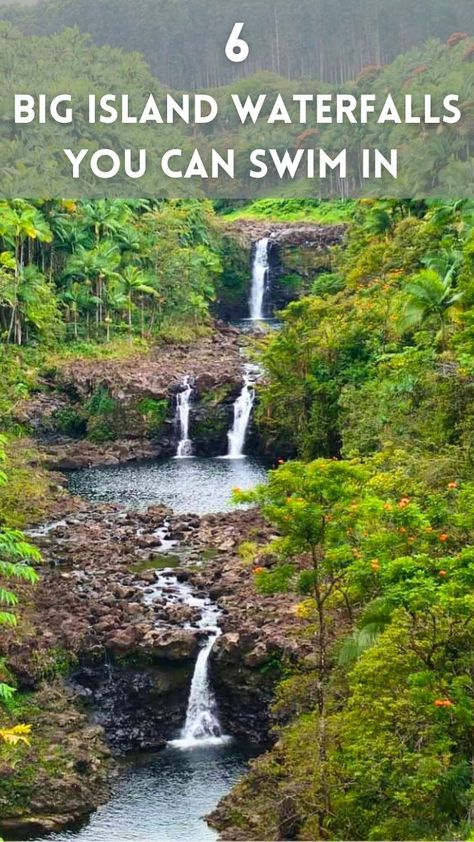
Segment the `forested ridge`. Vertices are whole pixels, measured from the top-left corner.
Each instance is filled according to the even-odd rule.
[[[5,116],[0,125],[0,170],[2,174],[0,195],[49,198],[53,183],[56,198],[75,194],[80,189],[82,197],[131,196],[137,199],[161,197],[182,196],[237,198],[255,196],[258,191],[265,196],[347,197],[365,194],[427,197],[465,195],[466,185],[472,184],[472,87],[474,44],[468,32],[451,33],[442,41],[435,38],[414,47],[387,64],[368,64],[343,84],[324,81],[318,69],[305,79],[285,78],[284,72],[259,71],[243,79],[205,89],[215,101],[219,112],[214,122],[199,128],[178,118],[166,123],[166,97],[174,97],[179,108],[184,96],[180,89],[166,90],[163,76],[153,74],[142,56],[109,46],[95,47],[90,36],[71,27],[54,35],[25,37],[18,28],[2,20],[0,24],[0,68],[5,79],[0,94],[0,106]],[[141,115],[152,92],[164,123],[122,124],[119,119],[107,126],[107,147],[116,151],[122,161],[123,149],[130,149],[133,166],[137,167],[139,149],[147,150],[147,171],[141,179],[128,178],[122,170],[115,178],[104,180],[92,175],[89,160],[82,165],[80,183],[72,179],[72,167],[63,150],[70,148],[76,155],[81,148],[102,147],[104,125],[89,122],[87,97],[92,91],[99,97],[118,90],[128,98],[131,116]],[[374,97],[378,114],[389,94],[394,96],[401,122],[336,123],[319,123],[314,102],[308,106],[306,120],[300,123],[298,103],[292,99],[303,91],[311,96],[348,94],[358,103],[363,96]],[[58,126],[53,122],[15,125],[12,104],[20,86],[28,93],[33,77],[36,89],[52,96],[50,64],[62,65],[62,90],[70,95],[74,113],[74,122]],[[163,155],[170,149],[179,149],[183,155],[171,167],[185,172],[196,149],[208,175],[212,173],[211,160],[215,152],[226,157],[232,148],[235,152],[235,178],[169,179],[162,170]],[[251,154],[254,149],[274,150],[281,158],[303,156],[294,176],[279,177],[267,154],[269,169],[266,179],[250,179]],[[392,149],[399,150],[399,174],[369,181],[362,173],[361,150],[378,148],[387,157]],[[340,178],[338,170],[324,178],[308,178],[305,164],[307,153],[318,154],[321,149],[334,159],[347,148],[347,178]],[[238,96],[243,103],[265,94],[265,101],[255,125],[249,118],[242,125],[230,94]],[[458,96],[462,120],[450,125],[442,121],[444,99],[448,94]],[[280,94],[292,123],[267,123]],[[425,124],[425,96],[431,97],[433,117],[440,122]],[[418,124],[405,124],[405,98],[409,99]]]
[[[167,86],[192,89],[222,86],[240,76],[267,70],[287,78],[318,78],[328,82],[341,83],[354,78],[364,66],[388,64],[399,54],[432,38],[446,39],[454,32],[472,32],[472,6],[468,0],[424,0],[415,5],[407,0],[394,4],[384,0],[375,6],[372,2],[362,2],[354,16],[352,0],[338,0],[329,4],[321,0],[290,3],[279,0],[267,4],[239,3],[239,20],[247,21],[246,30],[252,53],[244,67],[229,67],[223,49],[236,18],[234,9],[214,1],[164,2],[160,0],[141,0],[132,5],[125,0],[100,0],[47,0],[31,7],[7,6],[0,10],[1,17],[20,27],[28,35],[56,34],[66,27],[76,26],[93,35],[96,45],[106,44],[143,54],[155,75]]]

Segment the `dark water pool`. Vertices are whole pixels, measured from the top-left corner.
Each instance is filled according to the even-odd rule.
[[[203,815],[211,811],[244,772],[248,761],[249,753],[235,743],[228,743],[220,746],[206,747],[185,751],[169,748],[152,757],[148,756],[128,765],[116,788],[112,799],[91,818],[88,824],[79,830],[49,835],[47,839],[56,842],[79,840],[83,842],[190,842],[206,842],[217,839],[217,835],[203,819]]]
[[[279,331],[282,327],[282,323],[277,317],[271,317],[261,320],[256,320],[247,318],[231,321],[231,325],[238,328],[245,333],[268,333],[272,331]]]
[[[72,473],[70,480],[70,491],[96,502],[117,502],[130,508],[143,509],[152,505],[165,504],[179,513],[192,513],[201,514],[226,511],[234,507],[230,499],[233,488],[237,487],[246,490],[266,480],[266,471],[262,464],[256,460],[249,457],[235,460],[212,458],[171,459],[113,467],[86,469]]]

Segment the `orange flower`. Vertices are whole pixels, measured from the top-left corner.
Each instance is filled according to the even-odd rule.
[[[444,570],[440,570],[438,575],[441,577],[445,577],[447,574],[448,573]]]
[[[236,494],[241,493],[241,489],[240,487],[236,487],[232,489],[234,494],[235,492]]]
[[[399,532],[403,534],[407,532],[407,529],[404,527],[400,527],[399,530]]]
[[[410,504],[410,499],[405,497],[406,498],[402,498],[399,503],[399,508],[404,508]]]
[[[266,572],[264,568],[260,566],[259,567],[255,567],[252,572],[254,573],[252,574],[260,574]]]
[[[457,482],[450,482],[447,487],[449,489],[457,489],[458,485]]]
[[[392,511],[393,509],[393,505],[390,503],[388,502],[384,504],[383,508],[387,511]]]
[[[380,563],[378,559],[376,558],[371,561],[371,568],[374,572],[378,572],[380,569]]]
[[[437,699],[434,701],[434,705],[439,708],[445,707],[448,708],[453,707],[453,703],[451,700],[447,699]]]
[[[449,535],[445,533],[444,533],[439,536],[439,538],[440,542],[444,543],[448,541],[449,539]]]

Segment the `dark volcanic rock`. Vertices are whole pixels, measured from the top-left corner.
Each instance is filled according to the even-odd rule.
[[[122,511],[117,505],[85,505],[36,537],[45,561],[40,582],[35,588],[20,584],[23,616],[21,640],[13,629],[4,631],[0,643],[0,655],[17,679],[20,688],[38,692],[45,676],[57,670],[58,653],[69,662],[70,686],[96,725],[101,726],[113,753],[160,748],[179,731],[184,722],[193,670],[203,632],[196,625],[196,609],[176,600],[177,581],[185,581],[196,595],[210,595],[221,608],[222,635],[216,642],[211,658],[211,676],[225,730],[264,747],[271,739],[271,705],[275,684],[281,677],[284,664],[293,663],[311,652],[311,642],[294,633],[302,627],[292,611],[296,598],[290,595],[264,596],[255,591],[252,569],[238,556],[239,545],[251,535],[253,541],[265,543],[270,536],[269,528],[254,510],[204,516],[174,516],[167,508],[156,506],[145,512]],[[22,822],[39,820],[38,828],[59,827],[93,809],[102,796],[94,793],[94,781],[101,779],[105,763],[101,759],[97,775],[78,801],[70,797],[70,812],[62,811],[66,800],[56,797],[57,780],[42,779],[41,804],[20,816]],[[171,539],[180,536],[183,566],[157,578],[153,565],[153,553],[157,554],[157,566],[164,567],[158,532],[166,521]],[[79,753],[83,734],[78,724],[78,768],[85,768],[91,760]],[[143,552],[151,553],[144,570]],[[39,798],[35,784],[33,803]]]
[[[104,742],[102,729],[88,721],[85,715],[77,709],[70,695],[56,683],[47,686],[36,695],[34,706],[29,716],[34,736],[30,747],[23,747],[20,757],[12,754],[11,766],[7,761],[0,770],[0,832],[11,838],[36,838],[50,831],[57,831],[87,815],[108,799],[114,770],[109,751]],[[14,798],[9,783],[14,787]],[[36,738],[41,734],[41,742]]]
[[[102,465],[110,465],[173,455],[176,451],[178,432],[175,424],[176,398],[185,376],[189,377],[193,386],[193,427],[196,420],[196,448],[199,455],[220,453],[232,415],[232,402],[241,383],[242,360],[240,354],[241,334],[223,326],[209,337],[198,340],[193,346],[154,347],[148,354],[135,354],[125,359],[75,360],[45,374],[40,391],[32,398],[17,405],[16,416],[18,421],[29,426],[42,444],[48,466],[55,469],[66,471]]]
[[[269,237],[280,246],[311,246],[325,248],[343,243],[347,228],[345,224],[326,225],[308,222],[280,222],[262,220],[240,219],[228,224],[225,228],[227,234],[237,238],[249,247],[258,240]]]
[[[177,734],[184,721],[193,669],[192,661],[180,666],[162,665],[138,661],[134,664],[121,663],[83,666],[73,674],[71,687],[94,710],[94,720],[103,727],[108,742],[116,754],[140,750],[156,750],[164,747],[169,739]]]
[[[270,669],[267,674],[251,664],[246,663],[245,654],[250,642],[237,632],[229,632],[218,639],[214,647],[211,667],[212,683],[218,698],[222,721],[231,733],[257,744],[267,744],[271,725],[269,709],[273,696],[275,676]],[[262,660],[262,666],[268,662],[268,658]]]

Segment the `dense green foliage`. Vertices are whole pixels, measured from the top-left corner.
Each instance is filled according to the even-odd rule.
[[[247,561],[252,556],[255,585],[262,593],[299,593],[295,622],[298,634],[313,644],[314,656],[280,682],[275,709],[281,726],[277,748],[260,760],[237,792],[238,825],[247,826],[246,804],[253,804],[249,831],[258,838],[341,839],[466,839],[472,834],[472,788],[474,683],[473,521],[474,373],[474,209],[472,203],[368,201],[347,207],[348,231],[345,245],[332,252],[330,271],[317,274],[310,295],[292,303],[282,315],[282,329],[259,341],[267,374],[259,393],[259,426],[282,465],[270,473],[268,485],[238,498],[260,504],[277,537],[268,545],[242,548]],[[209,329],[212,300],[225,292],[234,306],[244,294],[244,258],[239,246],[219,236],[212,207],[194,202],[143,204],[104,200],[94,203],[17,201],[1,205],[1,296],[3,392],[0,413],[14,434],[13,408],[36,383],[38,368],[54,364],[55,354],[126,353],[137,339],[182,340],[185,330]],[[61,431],[102,441],[113,436],[119,411],[107,388],[99,387],[78,415],[65,410],[56,420]],[[26,562],[38,558],[14,527],[23,523],[12,519],[12,500],[3,489],[0,498],[0,562],[2,578],[35,578]],[[167,402],[144,399],[137,408],[150,431],[159,429],[168,411]],[[12,623],[15,596],[6,580],[0,591],[4,622]],[[12,498],[21,481],[31,499],[25,472],[11,484]],[[1,671],[6,698],[12,685]]]
[[[271,375],[269,387],[262,394],[260,417],[266,433],[281,451],[308,457],[355,453],[366,454],[392,440],[406,445],[414,439],[429,449],[446,443],[463,449],[467,459],[470,448],[470,418],[465,406],[472,391],[470,376],[474,365],[471,337],[472,303],[472,246],[474,219],[471,203],[448,206],[388,203],[360,206],[356,221],[349,228],[347,246],[334,256],[334,273],[317,277],[313,295],[291,304],[283,315],[283,327],[264,352],[265,365]]]
[[[341,92],[340,73],[334,82],[321,81],[321,67],[303,82],[300,74],[284,79],[284,69],[255,69],[252,76],[226,85],[210,79],[203,85],[217,102],[218,114],[213,123],[202,126],[194,122],[192,103],[189,121],[173,115],[168,123],[166,100],[169,95],[184,105],[181,86],[165,89],[163,76],[154,76],[142,56],[106,46],[96,47],[90,37],[72,28],[44,37],[26,37],[10,24],[0,20],[0,71],[5,80],[0,91],[0,107],[5,116],[0,125],[1,195],[6,196],[64,197],[146,197],[215,196],[225,201],[245,197],[314,198],[366,195],[414,196],[465,195],[466,185],[472,184],[472,83],[474,47],[472,38],[460,31],[447,40],[430,40],[397,57],[391,64],[372,64],[344,83],[344,92],[360,102],[362,96],[374,97],[374,117],[363,123],[358,106],[354,113],[355,125],[348,121],[324,123],[319,120],[315,101],[308,106],[307,117],[300,118],[300,105],[292,97],[303,93],[334,97]],[[31,78],[35,79],[35,89],[54,96],[50,67],[61,65],[61,89],[69,93],[74,105],[74,121],[59,126],[50,120],[23,125],[15,123],[12,108],[15,92],[31,89]],[[131,149],[135,168],[139,149],[147,149],[147,171],[140,179],[128,177],[123,170],[108,180],[92,175],[89,158],[83,165],[80,179],[73,179],[71,165],[63,151],[104,148],[115,150],[122,161],[124,149]],[[123,90],[128,98],[130,115],[139,120],[151,92],[155,97],[162,122],[128,124],[119,119],[107,125],[89,122],[87,91],[100,95]],[[162,168],[162,154],[171,149],[182,150],[183,173],[197,148],[209,174],[213,150],[226,157],[229,149],[235,149],[235,178],[204,179],[194,176],[181,180],[168,179]],[[250,154],[257,149],[276,150],[280,156],[303,156],[295,176],[280,179],[267,154],[269,172],[264,180],[250,178]],[[391,149],[399,149],[399,174],[397,180],[386,173],[382,179],[362,177],[360,149],[377,147],[386,156]],[[306,151],[318,154],[321,149],[334,158],[347,148],[347,179],[340,178],[339,169],[326,178],[306,177]],[[458,95],[462,120],[453,124],[424,122],[425,96],[431,95],[434,119],[444,114],[443,101],[450,91]],[[242,124],[230,94],[245,102],[250,95],[254,103],[262,92],[266,97],[256,124],[249,118]],[[389,92],[394,96],[402,122],[376,122]],[[279,95],[283,97],[291,122],[267,123]],[[415,125],[405,120],[405,95],[412,98],[414,115],[421,121]],[[314,51],[313,30],[307,26],[313,55]],[[265,214],[265,202],[253,210]],[[215,25],[207,28],[215,41]],[[338,47],[337,58],[347,56]],[[199,43],[193,28],[193,44]]]
[[[415,7],[410,0],[401,0],[396,4],[388,0],[380,0],[376,5],[369,0],[359,3],[354,15],[353,0],[307,0],[296,4],[281,0],[258,4],[250,0],[240,0],[238,19],[247,22],[246,35],[251,46],[250,59],[242,66],[230,66],[222,50],[236,18],[235,4],[226,6],[216,0],[189,0],[185,4],[160,0],[136,0],[133,5],[125,0],[71,0],[48,0],[39,5],[26,8],[13,5],[2,10],[2,16],[32,34],[49,34],[74,25],[92,34],[97,44],[106,44],[142,52],[156,75],[168,86],[193,89],[225,84],[238,75],[246,75],[264,69],[292,77],[318,77],[339,83],[353,77],[364,65],[388,63],[399,53],[432,37],[446,38],[454,31],[470,31],[472,27],[472,8],[469,0],[419,0]]]
[[[469,202],[424,204],[385,202],[360,205],[345,248],[333,257],[339,285],[335,293],[319,283],[314,295],[288,306],[281,331],[271,338],[263,354],[270,380],[261,395],[261,421],[277,446],[308,461],[289,461],[270,474],[269,485],[237,497],[258,502],[279,535],[270,545],[256,548],[255,586],[265,594],[292,590],[304,597],[297,608],[301,635],[314,641],[315,659],[280,684],[276,710],[283,726],[277,748],[261,761],[236,793],[237,825],[246,826],[249,794],[255,798],[253,812],[272,838],[331,839],[470,839],[473,819],[472,765],[473,761],[474,659],[472,434],[474,429],[472,328],[474,208]]]
[[[320,222],[324,224],[329,224],[350,221],[357,207],[356,202],[346,200],[327,202],[323,202],[313,199],[270,199],[266,198],[249,203],[233,203],[229,201],[215,202],[219,210],[229,220],[248,219],[276,221],[299,221]]]
[[[67,332],[70,337],[110,340],[112,336],[140,334],[142,338],[178,331],[181,324],[196,328],[206,322],[210,303],[215,298],[215,281],[221,271],[212,209],[205,203],[181,203],[136,204],[119,200],[76,203],[72,202],[27,202],[21,200],[0,204],[0,328],[3,341],[21,346],[33,340],[54,340]]]
[[[22,533],[7,527],[0,517],[0,626],[17,626],[17,615],[15,610],[18,603],[18,596],[11,588],[11,582],[16,580],[34,583],[38,577],[31,564],[40,561],[40,554],[38,550],[28,543]],[[16,689],[8,681],[9,677],[4,664],[0,659],[0,756],[22,743],[27,743],[30,726],[19,723],[13,724],[5,714],[5,710],[11,703]],[[5,462],[5,439],[0,436],[0,463]],[[4,471],[0,471],[0,487],[7,483],[7,476]],[[6,749],[2,749],[1,743],[6,745]]]

